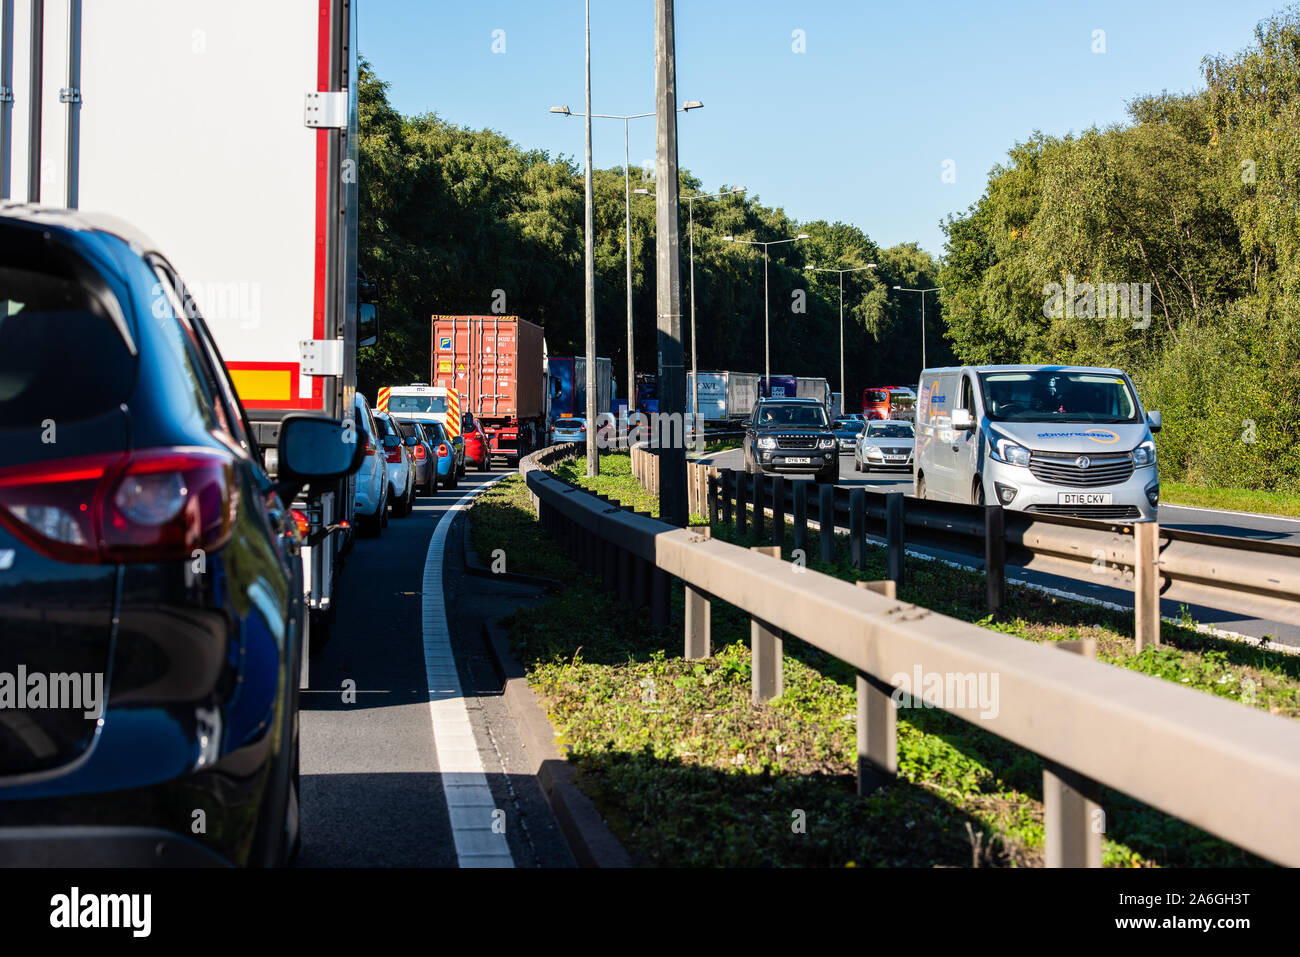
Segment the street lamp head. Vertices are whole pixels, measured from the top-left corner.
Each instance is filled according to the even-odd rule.
[[[684,102],[683,109],[684,111],[688,111],[694,109],[702,108],[704,104],[701,101],[695,100]]]
[[[900,290],[903,288],[902,287],[898,285],[894,285],[892,288],[895,290]]]
[[[736,186],[729,191],[734,194],[740,194],[746,192],[746,187],[740,186]]]
[[[876,268],[877,264],[875,263],[867,263],[869,264],[865,264],[864,268]]]
[[[796,240],[800,240],[810,238],[809,234],[805,233],[801,233],[796,236]]]
[[[550,108],[549,112],[565,115],[567,116],[572,115],[570,109],[567,105],[558,105]]]
[[[721,237],[723,241],[730,242],[735,242],[735,237],[731,235],[726,235]]]
[[[648,189],[644,188],[638,188],[633,190],[633,194],[646,195],[652,195]]]

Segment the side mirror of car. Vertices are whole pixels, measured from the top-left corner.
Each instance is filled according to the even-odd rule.
[[[276,491],[289,501],[306,485],[316,482],[327,482],[342,478],[357,471],[365,458],[365,443],[357,441],[357,432],[350,424],[322,416],[295,413],[285,416],[281,421],[277,452],[277,476]]]
[[[952,428],[955,430],[971,430],[974,426],[974,422],[972,414],[969,410],[963,408],[953,409],[952,416]]]
[[[1162,417],[1160,411],[1149,411],[1146,416],[1148,425],[1151,432],[1155,433],[1160,431],[1162,426]]]
[[[417,436],[403,436],[404,444],[409,447],[413,447],[418,444],[418,440]]]

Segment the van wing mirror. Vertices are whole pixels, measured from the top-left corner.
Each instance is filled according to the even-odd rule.
[[[379,325],[376,307],[373,303],[361,303],[358,308],[357,335],[357,347],[364,347],[376,344],[378,337]]]
[[[1160,411],[1149,411],[1146,416],[1149,428],[1152,433],[1159,432],[1162,426],[1162,417]]]
[[[974,424],[973,416],[969,410],[963,408],[953,409],[952,416],[952,428],[956,430],[968,430],[973,428]]]

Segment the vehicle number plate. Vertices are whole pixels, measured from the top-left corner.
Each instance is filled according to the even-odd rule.
[[[784,461],[788,464],[811,464],[811,458],[807,457],[787,457]]]
[[[901,462],[905,461],[906,456],[894,455],[889,455],[885,457],[886,461],[893,462]]]
[[[1058,496],[1058,504],[1065,505],[1112,505],[1112,493],[1070,493],[1060,492]]]

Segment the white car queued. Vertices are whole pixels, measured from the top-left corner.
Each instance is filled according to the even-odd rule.
[[[912,422],[896,420],[871,420],[857,437],[854,447],[854,467],[857,472],[890,471],[911,472],[913,467],[915,439]]]

